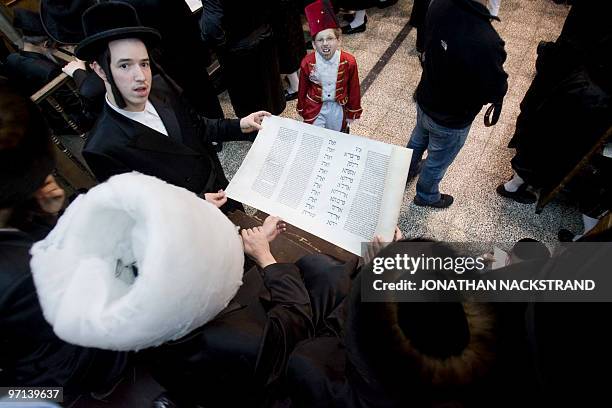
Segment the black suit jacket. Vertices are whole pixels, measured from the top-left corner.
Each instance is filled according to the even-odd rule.
[[[173,394],[189,402],[213,407],[230,406],[262,406],[265,399],[266,384],[282,373],[285,360],[295,343],[310,336],[314,331],[309,295],[300,276],[300,271],[294,264],[273,264],[264,269],[262,277],[255,267],[245,272],[243,284],[230,304],[210,322],[180,339],[146,351],[155,380]],[[274,369],[281,366],[280,374]]]
[[[319,253],[303,257],[295,264],[278,263],[267,266],[260,272],[254,267],[245,272],[243,279],[243,284],[227,307],[207,324],[178,340],[168,342],[161,346],[147,351],[154,378],[175,397],[184,398],[183,402],[196,403],[208,407],[245,407],[268,406],[277,396],[288,358],[297,343],[335,326],[333,312],[349,290],[349,276],[355,268],[356,262],[342,263]]]
[[[240,130],[239,119],[207,119],[196,114],[182,98],[163,78],[156,76],[153,80],[153,84],[149,99],[161,118],[168,133],[168,137],[162,134],[122,115],[106,104],[102,114],[89,134],[83,153],[85,160],[99,181],[103,181],[114,175],[132,171],[136,171],[159,178],[171,184],[185,188],[197,194],[205,192],[213,192],[226,187],[228,183],[214,148],[211,143],[217,141],[240,140],[252,140],[251,136],[244,135]]]

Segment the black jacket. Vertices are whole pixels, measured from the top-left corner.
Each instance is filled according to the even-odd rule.
[[[273,5],[273,0],[256,1],[234,0],[230,1],[226,0],[203,0],[203,11],[200,23],[201,32],[203,41],[212,47],[216,47],[224,49],[232,49],[236,47],[246,39],[256,30],[261,27],[269,24]]]
[[[237,116],[242,117],[259,110],[265,110],[275,115],[280,114],[287,107],[280,75],[277,48],[270,23],[272,7],[272,0],[259,1],[231,0],[204,0],[200,25],[203,41],[210,47],[215,49],[222,69],[224,82],[227,87],[233,108]]]
[[[30,257],[29,251],[34,241],[30,236],[20,231],[0,231],[0,384],[20,386],[63,386],[65,393],[75,393],[83,391],[90,391],[107,387],[121,374],[127,362],[127,353],[114,352],[76,346],[64,342],[55,335],[52,328],[45,320],[39,303],[29,266]]]
[[[502,68],[505,58],[504,43],[489,21],[493,18],[484,6],[472,0],[437,0],[432,2],[427,14],[425,25],[425,47],[423,72],[416,94],[417,102],[424,112],[435,120],[440,125],[452,128],[462,128],[470,124],[483,106],[488,103],[494,103],[500,105],[507,90],[507,75]]]
[[[538,188],[553,189],[574,168],[612,124],[612,95],[593,80],[587,69],[583,67],[579,68],[557,80],[551,80],[558,66],[542,62],[544,69],[538,73],[521,104],[521,112],[517,119],[515,133],[508,146],[517,150],[511,162],[514,171],[530,185]],[[580,203],[588,201],[588,197],[576,197]],[[554,157],[554,160],[546,160],[546,157]]]
[[[168,133],[167,136],[123,116],[105,103],[103,113],[90,133],[83,151],[84,158],[99,181],[103,181],[113,175],[134,171],[157,177],[171,184],[185,188],[197,194],[216,191],[227,186],[227,181],[217,155],[211,142],[233,140],[252,140],[252,136],[245,135],[241,132],[238,120],[208,119],[196,115],[193,111],[172,88],[160,76],[155,76],[149,99],[160,116]]]
[[[87,115],[96,119],[101,113],[103,109],[105,98],[106,89],[102,80],[95,72],[78,69],[73,72],[73,79],[76,85],[83,104],[84,111]],[[93,124],[96,121],[92,121]]]
[[[270,265],[260,271],[254,267],[244,274],[242,285],[228,306],[210,322],[180,339],[146,351],[152,365],[154,378],[172,394],[207,407],[245,407],[268,406],[271,400],[275,399],[275,389],[284,374],[287,360],[294,347],[298,342],[311,337],[333,325],[332,313],[348,292],[349,275],[354,271],[356,262],[341,263],[329,257],[317,254],[303,257],[295,264],[278,263]]]

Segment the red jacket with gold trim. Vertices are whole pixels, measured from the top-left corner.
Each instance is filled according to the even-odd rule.
[[[341,51],[336,86],[336,95],[335,99],[343,108],[344,114],[342,130],[346,128],[346,119],[357,119],[361,116],[362,110],[360,102],[360,90],[357,66],[355,58],[347,52]],[[316,64],[315,51],[306,55],[301,62],[300,73],[297,108],[298,113],[301,115],[306,123],[313,123],[321,110],[322,102],[322,85],[311,80],[311,74]]]

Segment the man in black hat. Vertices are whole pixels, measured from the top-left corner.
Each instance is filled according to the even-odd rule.
[[[260,129],[263,118],[271,114],[264,111],[255,112],[239,120],[212,120],[199,116],[181,97],[179,87],[159,69],[160,75],[153,76],[149,48],[154,46],[160,41],[160,34],[154,29],[142,26],[133,7],[125,3],[109,1],[92,6],[83,15],[83,26],[86,36],[76,49],[77,58],[90,61],[94,70],[106,84],[106,103],[103,113],[90,133],[82,155],[98,179],[102,181],[113,175],[131,171],[138,171],[161,179],[199,194],[219,207],[228,200],[222,190],[228,183],[212,143],[233,140],[253,140],[248,134]]]
[[[524,343],[511,343],[515,339],[520,339],[521,317],[514,309],[503,312],[492,304],[467,302],[447,291],[404,291],[389,289],[375,291],[372,285],[375,280],[382,279],[386,282],[400,282],[404,279],[446,279],[446,272],[438,268],[423,267],[414,275],[403,269],[386,269],[380,274],[374,272],[374,259],[395,259],[399,257],[453,259],[462,256],[451,247],[443,243],[419,239],[403,240],[397,232],[392,243],[386,247],[376,238],[366,254],[364,264],[351,284],[350,292],[331,316],[342,316],[341,325],[326,333],[322,332],[296,345],[288,360],[286,372],[286,388],[294,408],[327,407],[365,408],[396,407],[503,407],[522,405],[524,393],[509,395],[500,391],[506,389],[510,378],[518,385],[523,385],[531,373],[522,370],[522,359],[511,359],[523,350]],[[505,377],[507,372],[520,373],[522,378]]]
[[[63,206],[65,194],[50,174],[54,167],[53,149],[45,121],[35,105],[27,98],[20,95],[0,76],[0,330],[2,334],[0,342],[0,385],[64,387],[64,399],[86,391],[110,391],[120,378],[127,363],[127,353],[106,351],[75,346],[59,339],[43,316],[29,266],[31,246],[47,232],[57,213]]]

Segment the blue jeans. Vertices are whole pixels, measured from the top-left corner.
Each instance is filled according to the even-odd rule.
[[[416,187],[416,193],[419,199],[427,203],[435,203],[440,199],[439,184],[449,166],[453,161],[464,144],[472,124],[460,129],[447,128],[438,124],[417,106],[417,122],[406,148],[414,149],[409,171],[414,173],[425,151],[428,150],[428,155],[423,165]]]

